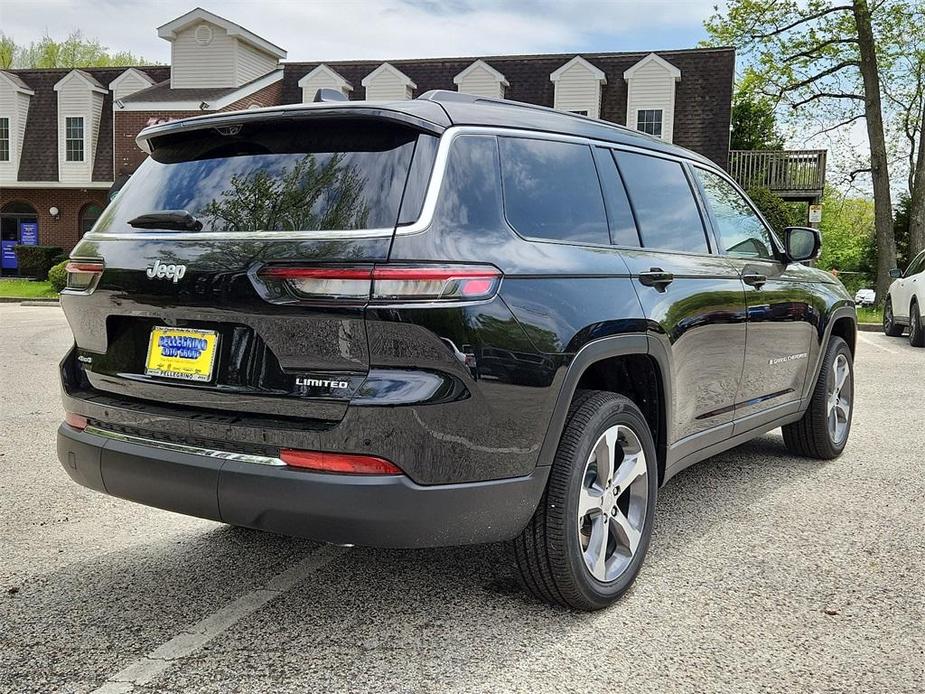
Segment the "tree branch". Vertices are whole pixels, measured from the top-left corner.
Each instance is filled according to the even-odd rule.
[[[858,175],[862,173],[872,173],[873,169],[871,168],[861,168],[852,171],[848,173],[848,178],[852,184]]]
[[[800,58],[818,58],[821,50],[830,46],[850,43],[857,44],[858,42],[856,38],[841,38],[826,41],[804,51],[801,51],[785,58],[782,62],[787,63],[792,62]]]
[[[813,14],[799,19],[785,26],[777,28],[767,33],[761,34],[752,34],[749,39],[756,40],[767,39],[785,32],[807,22],[817,19],[838,11],[854,11],[850,5],[845,6],[839,6],[831,7]]]
[[[845,61],[836,65],[813,76],[782,88],[781,94],[792,91],[805,87],[823,78],[831,75],[847,67],[860,67],[860,61]]]
[[[822,98],[853,99],[863,101],[865,100],[865,96],[860,94],[848,93],[842,93],[820,92],[793,104],[790,106],[794,109]]]
[[[858,114],[848,119],[831,126],[822,129],[814,133],[805,139],[811,139],[823,134],[833,131],[850,124],[860,119],[866,118],[864,114]]]

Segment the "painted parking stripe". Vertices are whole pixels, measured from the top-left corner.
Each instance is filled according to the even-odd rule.
[[[242,619],[297,585],[315,571],[337,558],[347,550],[342,547],[324,546],[296,564],[274,576],[264,585],[224,606],[206,617],[108,678],[93,694],[127,694],[133,691],[135,686],[148,684],[179,660],[189,656]]]
[[[902,354],[895,350],[880,344],[876,341],[864,336],[863,332],[858,332],[857,337],[864,343],[875,347],[891,354]]]

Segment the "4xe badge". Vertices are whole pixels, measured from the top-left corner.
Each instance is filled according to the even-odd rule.
[[[185,275],[187,269],[186,265],[180,264],[165,264],[158,260],[155,260],[153,265],[146,268],[146,274],[149,279],[161,278],[164,279],[169,279],[176,283]]]

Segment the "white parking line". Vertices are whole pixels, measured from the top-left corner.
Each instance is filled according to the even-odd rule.
[[[308,575],[335,559],[347,550],[342,547],[324,546],[296,564],[273,577],[264,585],[226,605],[159,646],[149,653],[108,678],[93,694],[128,694],[134,690],[135,686],[148,684],[176,662],[191,655],[243,618],[249,615],[304,580]]]
[[[889,353],[899,355],[901,353],[893,349],[884,346],[873,340],[869,338],[865,337],[863,332],[858,332],[857,337],[863,342],[870,345]]]

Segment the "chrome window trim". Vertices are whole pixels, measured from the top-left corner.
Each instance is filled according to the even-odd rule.
[[[223,460],[273,466],[287,466],[279,457],[244,454],[227,451],[223,451],[135,436],[112,431],[93,426],[87,426],[83,431],[84,433],[122,442],[151,447],[177,452],[208,457]]]
[[[463,126],[450,126],[441,136],[420,216],[414,223],[395,227],[395,236],[403,236],[424,232],[431,226],[444,179],[450,151],[456,139],[466,136],[503,136],[556,141],[602,147],[652,156],[678,162],[697,165],[709,170],[715,170],[707,164],[694,159],[642,147],[578,136],[548,132],[496,126]],[[141,232],[109,233],[90,231],[83,238],[92,241],[128,240],[136,241],[149,240],[197,241],[224,240],[281,240],[285,241],[365,239],[370,238],[392,238],[393,228],[349,230],[323,230],[288,232],[270,231],[236,232],[163,232],[147,233]]]

